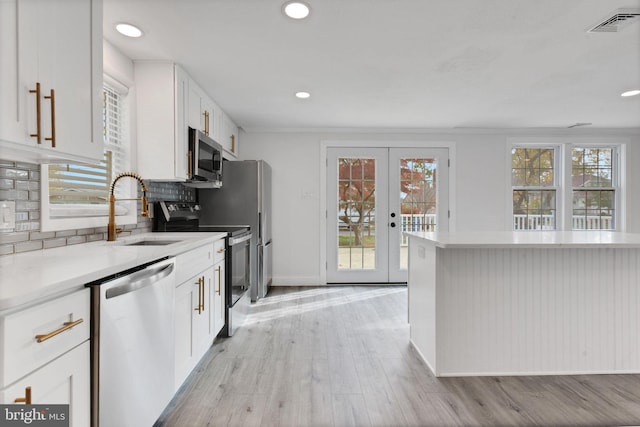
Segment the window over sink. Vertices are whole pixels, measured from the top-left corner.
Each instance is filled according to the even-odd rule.
[[[108,219],[108,201],[110,186],[113,178],[119,173],[130,169],[131,150],[129,126],[129,88],[106,75],[103,87],[103,107],[102,116],[104,147],[104,155],[100,164],[50,164],[41,166],[41,231],[49,231],[107,226]],[[137,219],[135,201],[116,203],[116,213],[119,225],[135,223]],[[132,182],[116,187],[116,195],[119,199],[135,197],[136,188]]]

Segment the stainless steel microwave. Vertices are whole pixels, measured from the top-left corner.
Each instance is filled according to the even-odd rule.
[[[189,128],[188,174],[190,180],[183,185],[199,188],[220,188],[222,185],[222,149],[221,145],[205,134],[197,129]]]

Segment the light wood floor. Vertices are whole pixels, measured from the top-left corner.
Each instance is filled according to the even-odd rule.
[[[435,378],[409,345],[409,330],[406,320],[407,287],[379,286],[316,288],[274,288],[268,297],[253,305],[249,321],[233,338],[217,340],[158,421],[157,426],[337,426],[585,426],[640,425],[640,375],[604,375],[580,376]]]

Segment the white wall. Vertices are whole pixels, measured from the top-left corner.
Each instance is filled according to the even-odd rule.
[[[640,130],[628,131],[619,130],[582,132],[556,131],[525,131],[490,131],[440,133],[428,132],[367,133],[357,132],[242,132],[240,136],[240,155],[242,159],[264,159],[273,167],[273,197],[274,285],[322,285],[321,263],[324,238],[321,232],[321,207],[325,205],[321,199],[322,189],[321,150],[323,141],[360,142],[370,140],[374,146],[382,141],[391,141],[394,146],[403,146],[403,141],[451,144],[455,187],[451,189],[452,218],[456,231],[488,230],[511,230],[509,211],[509,142],[510,138],[527,137],[543,138],[558,137],[565,140],[569,137],[576,139],[613,136],[628,139],[626,177],[628,190],[626,215],[627,231],[640,233],[640,190],[634,190],[640,186],[640,156]]]

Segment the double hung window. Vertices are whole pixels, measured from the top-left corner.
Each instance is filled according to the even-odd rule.
[[[557,156],[555,147],[513,147],[512,152],[512,168],[513,204],[513,218],[515,230],[556,230],[557,206],[557,175],[556,170]]]
[[[577,230],[615,230],[616,206],[616,182],[617,175],[615,168],[616,151],[614,147],[572,147],[572,229]]]
[[[619,145],[577,145],[571,144],[543,145],[513,145],[511,152],[512,216],[513,230],[616,230],[618,226],[619,182]]]

